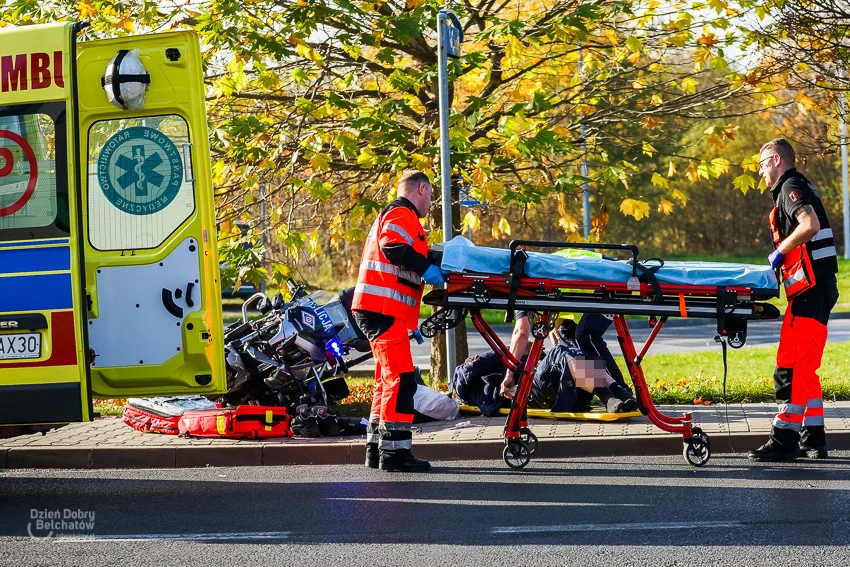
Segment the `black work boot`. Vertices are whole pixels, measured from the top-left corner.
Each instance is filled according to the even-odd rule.
[[[615,413],[624,413],[636,411],[638,408],[638,404],[631,391],[628,387],[621,384],[615,381],[607,387],[615,397],[620,402],[618,411],[613,412]]]
[[[398,449],[392,452],[386,451],[381,451],[380,456],[379,469],[394,472],[425,472],[430,471],[431,467],[429,462],[425,460],[415,458],[409,449]]]
[[[828,452],[826,446],[826,439],[824,426],[803,426],[799,444],[799,448],[802,453],[809,458],[816,459],[823,459],[828,457]]]
[[[366,451],[365,466],[372,469],[378,469],[380,456],[378,443],[379,439],[378,428],[379,424],[370,422],[367,426],[366,443]]]
[[[748,456],[749,459],[757,462],[772,462],[793,460],[800,456],[799,441],[800,443],[800,436],[798,432],[788,429],[778,429],[773,427],[769,441],[757,449],[749,451]]]
[[[366,451],[365,466],[371,469],[378,469],[379,465],[380,455],[377,443],[366,443]]]

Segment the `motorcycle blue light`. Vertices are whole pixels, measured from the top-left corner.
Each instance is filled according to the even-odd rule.
[[[326,348],[333,352],[334,355],[338,358],[343,358],[344,354],[342,346],[339,340],[335,337],[330,339],[326,343]]]

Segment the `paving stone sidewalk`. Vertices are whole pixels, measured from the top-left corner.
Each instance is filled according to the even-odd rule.
[[[119,418],[106,418],[87,423],[71,424],[43,435],[39,433],[0,440],[0,468],[161,468],[215,466],[259,466],[264,465],[361,463],[365,456],[362,436],[314,439],[286,438],[257,441],[222,439],[188,439],[175,436],[138,432],[123,424]],[[675,454],[682,451],[681,436],[667,433],[656,427],[645,416],[612,422],[531,419],[528,424],[539,440],[540,449],[534,459],[558,457]],[[414,446],[417,456],[434,460],[499,459],[502,453],[504,417],[459,416],[457,420],[414,425]],[[714,453],[741,452],[757,446],[766,440],[775,409],[774,404],[731,404],[726,406],[659,406],[660,411],[670,415],[692,412],[694,423],[710,436]],[[850,402],[825,402],[825,419],[831,449],[850,449]]]

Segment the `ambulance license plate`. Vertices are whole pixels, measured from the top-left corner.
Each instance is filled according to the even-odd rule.
[[[19,333],[17,334],[0,334],[0,360],[11,359],[20,359],[39,358],[41,355],[41,333]]]

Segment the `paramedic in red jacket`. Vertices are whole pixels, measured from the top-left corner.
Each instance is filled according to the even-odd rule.
[[[836,278],[837,264],[835,243],[825,210],[818,194],[810,182],[795,169],[795,151],[785,139],[775,139],[763,145],[760,152],[759,171],[770,188],[775,205],[770,215],[771,231],[775,249],[768,257],[772,267],[778,269],[788,302],[781,330],[774,377],[776,400],[780,407],[774,420],[769,442],[748,454],[753,461],[777,461],[795,459],[802,452],[811,458],[825,458],[827,454],[821,385],[818,373],[827,337],[827,321],[838,297]]]
[[[430,462],[413,457],[411,451],[414,394],[417,388],[408,334],[418,326],[420,301],[425,283],[438,286],[444,284],[444,274],[439,267],[428,260],[428,241],[419,219],[426,216],[430,208],[433,188],[427,176],[423,172],[411,170],[403,173],[398,184],[398,197],[380,213],[372,226],[365,243],[352,305],[355,320],[370,342],[376,365],[376,384],[366,439],[366,466],[383,470],[411,472],[430,470]]]

